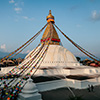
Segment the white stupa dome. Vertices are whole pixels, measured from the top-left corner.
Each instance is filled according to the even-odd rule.
[[[80,65],[76,59],[76,57],[68,50],[62,46],[60,45],[49,45],[49,47],[47,51],[46,55],[41,65],[41,67],[52,67],[50,66],[55,67],[62,67],[71,66],[75,66],[78,65],[76,66]]]

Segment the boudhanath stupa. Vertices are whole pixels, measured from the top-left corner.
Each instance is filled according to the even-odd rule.
[[[14,72],[12,70],[12,73],[16,73],[22,77],[28,76],[32,78],[34,83],[36,86],[39,92],[51,90],[64,87],[70,87],[79,89],[83,89],[88,87],[88,84],[96,85],[100,85],[100,76],[99,78],[100,73],[100,69],[98,66],[98,68],[87,66],[85,66],[79,63],[76,58],[70,51],[63,47],[63,46],[60,39],[54,26],[56,26],[55,24],[54,17],[51,13],[51,11],[49,11],[49,14],[46,19],[48,24],[47,25],[42,37],[40,41],[40,44],[28,54],[25,58],[23,62],[16,67],[9,67],[1,68],[1,69],[0,73],[4,74],[4,75],[10,72],[13,68]]]

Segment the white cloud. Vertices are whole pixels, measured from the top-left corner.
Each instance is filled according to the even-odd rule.
[[[92,13],[92,18],[90,18],[94,21],[96,21],[100,20],[100,12],[97,13],[97,11],[95,9]]]
[[[31,50],[27,50],[26,53],[29,53],[30,51]]]
[[[15,1],[14,0],[10,0],[9,3],[14,3]]]
[[[17,2],[13,4],[18,7],[19,6],[24,6],[24,2]]]
[[[94,18],[95,19],[97,15],[97,13],[95,9],[92,13],[92,18]]]
[[[16,0],[9,0],[9,3],[13,3],[13,7],[15,8],[13,8],[16,13],[21,13],[22,9],[22,6],[24,6],[24,2],[19,0],[14,1]]]
[[[26,54],[30,52],[30,50],[26,50],[28,51],[23,51],[22,54]]]
[[[28,19],[28,17],[27,16],[23,16],[24,19]]]
[[[22,10],[22,8],[17,7],[13,9],[17,12],[15,13],[20,13]]]
[[[76,27],[80,28],[82,26],[79,24],[77,24]]]
[[[74,52],[73,54],[78,57],[84,57],[84,54],[79,52]]]
[[[24,19],[32,21],[33,19],[34,21],[34,18],[30,18],[26,16],[22,16]]]
[[[6,48],[6,44],[2,44],[0,47],[2,50],[7,51]]]
[[[16,6],[18,6],[18,3],[13,4]]]

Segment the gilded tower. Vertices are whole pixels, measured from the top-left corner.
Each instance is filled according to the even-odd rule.
[[[50,37],[50,27],[52,30],[52,38],[50,44],[60,45],[58,44],[60,44],[60,40],[58,35],[53,25],[54,21],[54,17],[51,13],[51,11],[50,9],[49,14],[46,19],[48,23],[48,24],[45,30],[41,40],[41,43],[46,42],[44,41],[51,39],[46,37]],[[50,21],[52,24],[50,26]]]

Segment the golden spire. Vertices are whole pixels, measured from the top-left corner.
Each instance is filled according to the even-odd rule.
[[[52,23],[50,26],[50,23],[48,23],[48,24],[45,30],[41,40],[42,43],[46,41],[46,40],[49,40],[49,38],[47,39],[47,36],[50,37],[50,27],[52,27],[53,31],[52,32],[52,38],[50,44],[60,45],[58,44],[60,44],[60,40],[58,35]],[[47,22],[50,22],[54,23],[54,17],[51,13],[51,10],[49,10],[49,15],[47,17]]]
[[[49,21],[50,23],[50,21],[54,23],[54,17],[51,13],[51,10],[49,10],[49,14],[46,19],[48,23]]]

